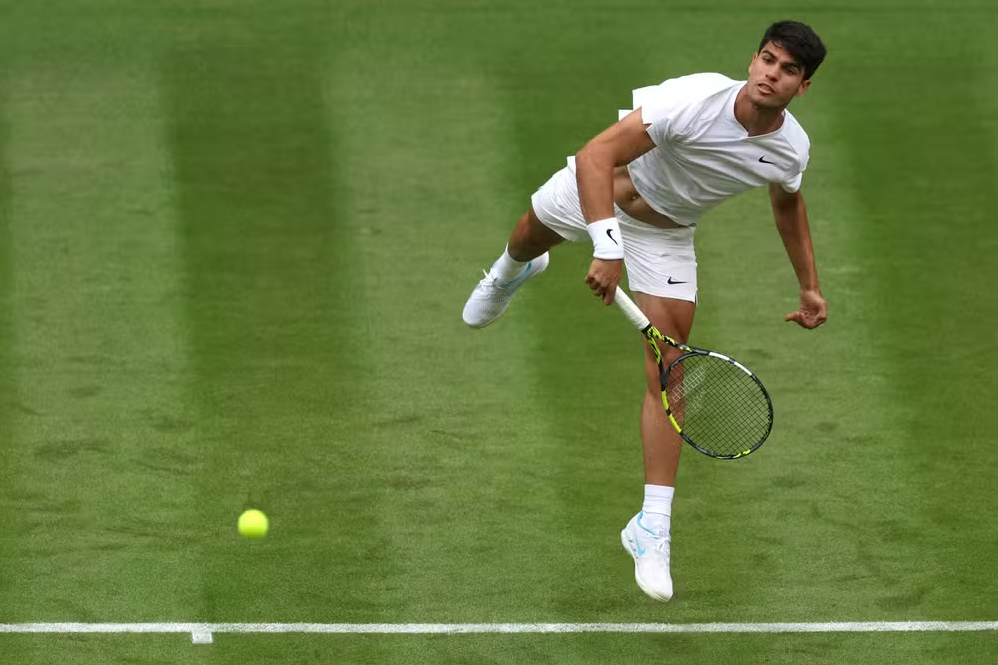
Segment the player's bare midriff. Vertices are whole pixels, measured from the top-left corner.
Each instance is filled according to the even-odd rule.
[[[640,221],[659,228],[683,228],[667,216],[653,209],[641,195],[636,191],[626,166],[621,166],[614,169],[614,198],[617,206],[630,216]]]

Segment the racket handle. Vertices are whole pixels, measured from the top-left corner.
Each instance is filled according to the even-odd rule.
[[[619,286],[616,289],[614,301],[620,308],[630,321],[640,330],[644,331],[650,324],[649,320]]]

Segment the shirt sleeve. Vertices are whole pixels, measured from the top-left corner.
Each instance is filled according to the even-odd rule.
[[[669,143],[674,137],[672,120],[674,116],[674,112],[681,104],[684,97],[682,79],[670,79],[657,86],[651,86],[637,89],[633,91],[633,103],[635,109],[641,108],[643,122],[650,125],[646,130],[649,136],[657,146]]]
[[[676,121],[677,117],[687,106],[735,83],[727,77],[720,74],[702,73],[684,76],[667,80],[658,85],[639,88],[633,91],[633,109],[642,108],[642,121],[650,126],[646,129],[649,136],[658,147],[675,139],[677,134]]]
[[[802,176],[808,165],[809,159],[809,143],[805,142],[803,146],[803,153],[800,159],[800,166],[797,174],[781,183],[782,188],[788,193],[796,193],[800,189],[802,182]]]
[[[781,182],[781,185],[784,191],[791,194],[796,193],[801,188],[803,173],[798,173],[796,176],[788,180]]]
[[[644,123],[651,123],[650,117],[658,117],[663,115],[663,106],[668,100],[662,98],[660,89],[667,84],[671,83],[671,80],[658,85],[639,88],[632,91],[633,108],[629,109],[622,109],[618,110],[618,120],[622,120],[627,116],[639,108],[642,108],[642,118]]]
[[[800,190],[802,182],[802,176],[808,165],[809,159],[810,142],[807,136],[794,120],[795,131],[790,132],[790,142],[794,150],[798,156],[798,167],[793,175],[781,181],[781,185],[785,192],[793,194]]]

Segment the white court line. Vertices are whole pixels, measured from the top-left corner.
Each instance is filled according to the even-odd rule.
[[[839,622],[817,623],[532,623],[434,624],[417,623],[401,624],[370,623],[366,624],[276,623],[38,623],[0,624],[0,634],[47,633],[52,634],[139,633],[189,633],[194,644],[212,643],[214,633],[272,634],[277,633],[345,634],[503,634],[526,633],[555,634],[578,633],[827,633],[850,632],[965,632],[998,631],[998,621],[959,622],[955,621],[927,621],[923,622]]]

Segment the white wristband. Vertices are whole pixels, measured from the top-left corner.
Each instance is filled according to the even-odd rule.
[[[592,239],[594,248],[593,258],[608,260],[616,260],[623,259],[623,253],[622,240],[618,222],[616,218],[599,220],[587,225],[587,229]]]

